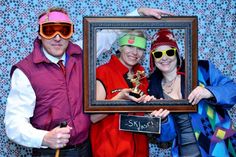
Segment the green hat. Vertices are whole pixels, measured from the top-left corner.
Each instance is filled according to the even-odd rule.
[[[146,39],[143,37],[136,36],[134,35],[129,34],[125,35],[119,39],[119,46],[122,46],[129,45],[143,49],[146,49]]]

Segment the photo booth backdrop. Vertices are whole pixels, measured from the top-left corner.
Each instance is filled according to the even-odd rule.
[[[236,0],[192,0],[188,1],[184,0],[125,0],[67,0],[10,0],[0,0],[0,99],[0,157],[13,156],[30,156],[31,150],[13,143],[7,138],[3,121],[4,120],[5,106],[10,87],[10,79],[9,72],[12,66],[31,52],[33,40],[37,37],[37,29],[38,31],[37,19],[38,15],[49,8],[57,6],[65,8],[69,13],[75,25],[75,33],[72,39],[73,41],[77,41],[83,38],[82,25],[83,16],[93,15],[98,16],[121,16],[126,14],[141,6],[146,7],[157,8],[170,11],[176,15],[198,16],[198,49],[199,59],[204,59],[212,61],[225,75],[230,77],[236,81]],[[169,149],[160,149],[153,144],[150,144],[150,156],[170,156]],[[234,107],[229,111],[235,123],[236,117],[236,108]],[[106,58],[111,54],[105,53],[100,56],[100,59]],[[143,62],[144,67],[148,67],[149,62],[147,60]]]

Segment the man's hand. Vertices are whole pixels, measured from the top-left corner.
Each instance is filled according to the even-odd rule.
[[[191,105],[198,104],[200,100],[206,98],[204,99],[212,98],[213,96],[211,92],[207,89],[203,87],[199,86],[197,87],[192,91],[188,97],[189,103],[193,104]]]
[[[152,16],[158,19],[161,19],[161,16],[168,15],[175,15],[170,12],[158,9],[150,8],[140,8],[139,7],[138,12],[140,15],[148,16]]]
[[[72,128],[68,126],[63,128],[60,128],[59,126],[50,131],[44,136],[42,145],[45,146],[46,146],[53,149],[60,148],[64,147],[69,141],[70,135],[70,131]]]

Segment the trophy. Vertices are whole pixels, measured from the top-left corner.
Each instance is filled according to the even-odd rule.
[[[142,79],[146,77],[145,74],[145,72],[143,71],[137,71],[136,73],[128,77],[128,80],[129,78],[132,84],[133,82],[134,88],[132,88],[132,92],[131,92],[128,94],[137,98],[141,97],[145,93],[138,88],[140,86],[141,82],[140,82]]]
[[[136,132],[145,133],[160,134],[161,132],[161,118],[159,117],[146,116],[132,115],[120,114],[119,117],[119,129],[125,131]],[[141,80],[145,78],[146,78],[145,72],[143,71],[138,71],[134,74],[128,74],[128,78],[133,85],[132,91],[128,94],[137,98],[141,97],[145,93],[138,87],[142,84]]]

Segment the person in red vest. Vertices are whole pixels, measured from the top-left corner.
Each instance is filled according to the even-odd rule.
[[[132,80],[133,76],[140,75],[138,74],[144,72],[144,68],[139,64],[140,59],[141,59],[146,48],[146,39],[142,31],[138,30],[133,30],[119,38],[119,49],[116,53],[116,55],[112,55],[110,61],[107,63],[98,67],[96,71],[97,100],[131,100],[137,102],[145,102],[156,99],[152,96],[147,95],[148,81],[146,77],[139,79],[138,88],[145,93],[141,97],[137,98],[131,95],[132,89],[137,85]],[[91,126],[91,135],[92,153],[94,157],[108,157],[112,156],[117,157],[148,157],[148,140],[146,134],[129,132],[125,131],[119,130],[119,118],[120,114],[116,113],[117,114],[97,114],[91,115],[91,120],[93,123]],[[163,119],[170,111],[165,110],[161,112]],[[128,113],[134,115],[143,115],[143,113]]]

